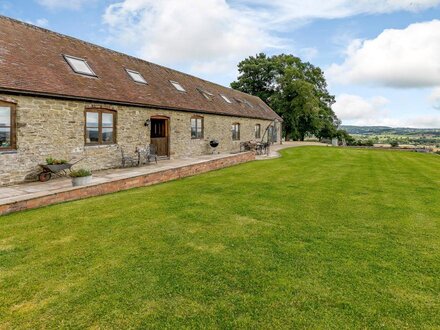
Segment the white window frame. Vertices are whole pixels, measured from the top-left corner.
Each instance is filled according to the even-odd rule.
[[[243,99],[243,102],[251,108],[255,108],[254,107],[250,102],[245,99]]]
[[[234,99],[238,104],[242,104],[245,102],[243,100],[236,97],[234,97]]]
[[[204,117],[197,115],[196,116],[192,116],[190,120],[191,130],[191,139],[194,140],[199,140],[204,138]],[[195,124],[195,126],[192,125],[194,120]],[[193,126],[195,129],[195,131],[193,131]],[[199,132],[198,127],[199,129],[200,127],[200,135]],[[193,136],[193,132],[195,133]]]
[[[203,96],[209,101],[212,101],[212,99],[214,95],[211,93],[201,88],[197,88],[197,89],[202,95]]]
[[[97,77],[96,73],[94,72],[88,63],[85,59],[69,55],[63,54],[63,56],[66,61],[71,68],[75,73],[87,76],[96,77]],[[83,70],[78,70],[73,62],[74,61],[79,61],[83,62],[90,72],[82,71]]]
[[[261,124],[257,123],[254,127],[255,139],[261,139]]]
[[[142,84],[148,84],[144,77],[143,78],[142,74],[137,71],[129,69],[125,68],[127,69],[125,69],[127,73],[134,82]]]
[[[240,141],[241,137],[240,136],[241,126],[239,122],[236,122],[231,125],[232,140],[235,141]]]
[[[170,80],[170,82],[174,87],[177,91],[182,92],[186,92],[186,90],[184,88],[179,82]]]
[[[231,104],[232,104],[232,102],[227,96],[223,94],[219,94],[223,99],[226,103]]]

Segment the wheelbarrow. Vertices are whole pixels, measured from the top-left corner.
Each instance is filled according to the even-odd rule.
[[[84,159],[81,159],[77,161],[72,163],[68,162],[63,164],[55,164],[51,165],[45,164],[40,164],[38,165],[42,168],[42,172],[38,175],[38,178],[40,182],[44,182],[48,181],[54,176],[60,177],[63,176],[67,176],[69,170],[70,173],[72,166],[73,166],[83,160]]]

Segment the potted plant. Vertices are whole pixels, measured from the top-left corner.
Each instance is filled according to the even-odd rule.
[[[91,171],[84,169],[77,169],[79,170],[74,170],[69,173],[71,174],[69,174],[72,179],[72,184],[74,187],[77,186],[81,186],[86,185],[90,183],[92,179],[92,175]]]

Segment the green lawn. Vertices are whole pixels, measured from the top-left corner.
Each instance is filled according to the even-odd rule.
[[[286,149],[282,158],[261,162],[254,162],[173,182],[0,217],[0,328],[85,328],[255,328],[262,329],[285,328],[440,328],[440,156],[415,153],[314,147]]]

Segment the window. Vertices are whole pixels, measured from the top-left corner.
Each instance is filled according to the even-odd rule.
[[[278,138],[278,126],[277,122],[275,122],[273,127],[272,138],[272,142],[277,142]]]
[[[126,70],[129,75],[133,80],[134,81],[138,83],[147,84],[147,82],[139,72],[127,69]]]
[[[276,142],[278,138],[277,135],[278,135],[277,132],[278,130],[277,125],[275,122],[273,125],[269,126],[268,131],[268,138],[269,142]]]
[[[226,96],[222,94],[219,95],[224,99],[224,101],[230,104],[233,102]]]
[[[252,104],[248,101],[244,99],[241,99],[234,97],[234,99],[237,103],[242,104],[244,104],[251,108],[254,108]]]
[[[261,126],[260,124],[256,124],[255,127],[255,137],[256,139],[260,139],[261,137]]]
[[[87,109],[86,112],[85,137],[85,144],[88,145],[111,144],[116,143],[116,112],[114,111],[102,109]]]
[[[65,59],[75,73],[91,76],[95,76],[96,78],[96,75],[86,61],[86,60],[79,58],[67,55],[63,55]]]
[[[235,123],[233,124],[232,125],[232,130],[231,128],[232,134],[232,140],[240,140],[240,125],[239,123]]]
[[[252,104],[248,101],[247,100],[243,100],[244,103],[251,108],[254,108]]]
[[[209,101],[212,101],[212,97],[214,96],[213,94],[203,89],[199,88],[196,89]]]
[[[260,108],[265,111],[268,110],[269,110],[265,103],[261,104],[259,104]]]
[[[181,86],[183,85],[179,85],[181,84],[175,81],[170,81],[170,82],[178,91],[182,92],[186,92],[186,90]]]
[[[191,138],[194,139],[202,139],[204,134],[204,126],[203,117],[199,116],[195,116],[191,118]]]
[[[167,138],[168,136],[168,118],[158,116],[160,117],[155,117],[151,118],[151,122],[150,137],[153,138]]]
[[[15,105],[10,103],[0,102],[0,150],[6,150],[15,149],[15,139],[16,135],[15,122]]]

